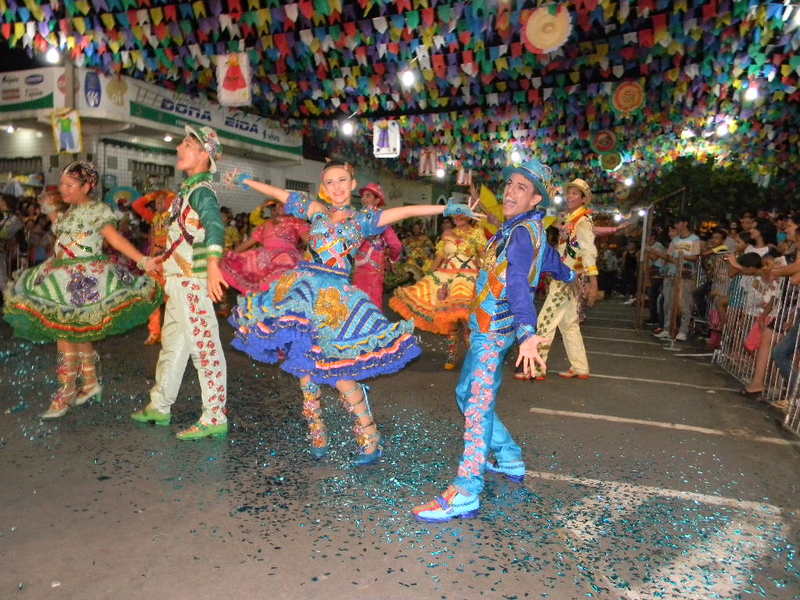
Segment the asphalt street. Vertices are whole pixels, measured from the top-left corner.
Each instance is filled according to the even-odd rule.
[[[188,366],[171,427],[141,426],[127,416],[147,400],[159,347],[143,346],[144,328],[98,343],[105,389],[102,401],[76,408],[55,423],[38,420],[54,388],[55,347],[35,346],[12,338],[3,324],[0,333],[0,598],[151,599],[473,599],[572,598],[669,599],[800,598],[800,441],[781,428],[777,411],[737,395],[737,384],[705,357],[678,357],[646,333],[632,329],[630,309],[610,300],[593,308],[583,328],[593,376],[585,381],[559,379],[553,372],[567,367],[560,343],[551,355],[551,375],[542,383],[515,381],[509,365],[498,403],[498,412],[524,448],[528,473],[522,486],[490,475],[478,518],[438,525],[414,522],[408,510],[444,489],[454,474],[462,446],[463,420],[453,401],[457,372],[443,371],[445,340],[423,334],[424,354],[401,373],[371,381],[371,399],[387,452],[380,464],[358,471],[348,467],[355,450],[350,419],[327,388],[324,406],[334,448],[330,459],[317,464],[308,453],[296,381],[276,367],[256,363],[232,349],[228,350],[230,433],[227,439],[178,442],[173,433],[199,416],[199,389],[193,368]],[[230,326],[222,325],[225,341],[231,337]]]

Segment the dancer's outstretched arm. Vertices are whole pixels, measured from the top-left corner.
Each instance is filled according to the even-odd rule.
[[[237,169],[234,169],[224,174],[223,181],[226,185],[243,187],[252,189],[278,201],[284,204],[288,202],[289,198],[292,193],[288,190],[255,180],[251,174],[244,173]],[[324,211],[326,207],[320,202],[314,200],[310,202],[307,216],[310,217],[317,212]]]
[[[446,205],[417,205],[398,207],[386,209],[382,211],[378,225],[383,227],[408,218],[439,215],[450,216],[460,214],[478,220],[485,218],[485,214],[474,212],[479,200],[475,199],[466,204],[450,202]]]

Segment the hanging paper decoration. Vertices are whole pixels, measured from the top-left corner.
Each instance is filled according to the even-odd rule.
[[[565,5],[557,5],[553,4],[532,10],[523,11],[521,20],[522,26],[521,37],[527,49],[531,52],[537,54],[546,54],[554,51],[561,47],[568,39],[572,31],[572,24],[570,14]]]
[[[591,146],[594,151],[601,154],[604,153],[613,152],[617,146],[617,138],[613,131],[607,130],[603,130],[593,135],[591,139]]]
[[[419,176],[434,176],[438,160],[437,154],[434,149],[430,148],[425,148],[420,152],[419,167],[418,172]]]
[[[622,155],[618,152],[609,152],[600,154],[600,164],[603,169],[607,171],[612,172],[618,169],[622,164]]]
[[[626,81],[619,84],[614,90],[612,96],[612,107],[615,111],[624,115],[632,114],[643,107],[645,102],[645,91],[640,81]]]
[[[82,140],[81,127],[79,115],[77,110],[67,108],[54,111],[51,116],[52,128],[55,145],[59,153],[82,153]]]
[[[459,163],[457,173],[457,179],[456,184],[459,186],[472,186],[472,169],[466,169],[463,164]]]
[[[221,105],[230,106],[242,106],[251,104],[251,72],[248,53],[235,53],[226,55],[219,55],[217,64],[218,100]]]
[[[482,212],[488,216],[482,222],[483,229],[491,235],[495,234],[503,220],[502,206],[492,191],[484,185],[481,185],[479,196],[480,198],[479,204]]]
[[[373,126],[373,155],[378,158],[394,158],[400,156],[401,142],[400,130],[398,121],[388,120],[383,120],[376,122]]]

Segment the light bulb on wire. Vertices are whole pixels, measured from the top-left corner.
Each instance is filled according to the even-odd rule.
[[[632,177],[628,176],[630,177],[626,177],[623,182],[625,186],[629,187],[633,186],[634,182],[634,181],[633,177]]]
[[[343,122],[341,126],[341,130],[342,134],[349,137],[353,135],[355,131],[355,126],[352,121],[348,119]]]
[[[436,171],[435,172],[435,176],[440,179],[443,179],[445,176],[445,169],[442,167],[437,167]]]
[[[643,208],[640,208],[637,213],[639,217],[645,217],[647,213],[647,210]]]
[[[754,84],[750,84],[744,94],[745,101],[751,102],[757,100],[759,95],[757,86]]]
[[[615,223],[619,223],[621,222],[623,218],[621,214],[617,212],[613,215],[613,219]]]
[[[55,64],[59,62],[61,57],[58,49],[54,46],[50,46],[45,55],[45,59],[49,64]]]
[[[512,164],[517,164],[521,162],[522,158],[521,153],[517,150],[513,150],[510,155],[510,159]]]
[[[401,83],[404,87],[409,88],[413,86],[416,81],[416,77],[413,71],[407,68],[401,72],[400,77]]]
[[[163,141],[168,143],[171,142],[172,142],[173,138],[171,135],[167,134],[163,136]]]
[[[553,197],[553,203],[558,206],[559,205],[563,202],[563,197],[559,194],[558,194]]]
[[[719,137],[723,137],[728,134],[729,130],[729,126],[727,122],[721,122],[716,128],[716,135]]]

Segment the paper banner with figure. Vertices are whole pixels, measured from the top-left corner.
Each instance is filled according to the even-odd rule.
[[[217,91],[219,104],[226,106],[241,106],[250,105],[252,101],[251,90],[251,79],[252,75],[250,67],[249,57],[247,53],[233,53],[225,55],[218,55],[217,60]]]
[[[428,148],[424,148],[420,154],[418,176],[434,176],[437,165],[438,159],[435,150]]]
[[[400,156],[401,142],[400,130],[398,121],[388,120],[379,120],[373,126],[373,153],[376,158],[394,158]]]
[[[61,109],[53,112],[51,116],[53,136],[55,145],[59,153],[82,153],[82,140],[80,119],[78,111],[73,109]]]
[[[457,177],[456,184],[459,186],[472,186],[472,170],[459,165],[457,173]]]

